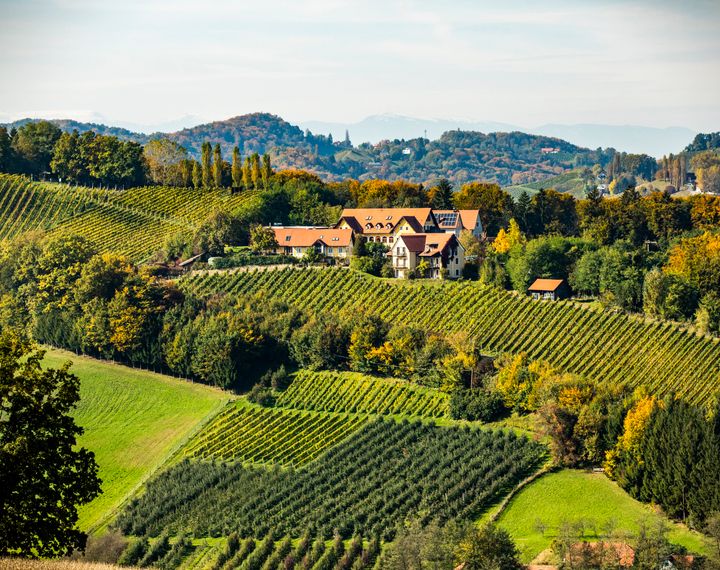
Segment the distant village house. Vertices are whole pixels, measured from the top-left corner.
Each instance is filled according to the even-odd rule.
[[[453,279],[461,277],[465,263],[464,249],[454,233],[424,233],[420,234],[406,234],[400,235],[390,251],[395,277],[404,278],[416,273],[421,263],[425,260],[427,267],[426,273],[417,277],[439,278],[444,277]]]

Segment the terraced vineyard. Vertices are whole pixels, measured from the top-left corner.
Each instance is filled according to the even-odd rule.
[[[221,536],[235,529],[241,537],[260,537],[271,531],[277,536],[300,537],[306,530],[330,539],[335,529],[346,540],[357,534],[392,539],[397,523],[411,516],[419,516],[425,524],[432,517],[474,519],[538,467],[545,459],[544,447],[514,433],[455,427],[439,427],[421,422],[375,420],[300,470],[273,470],[247,466],[239,462],[184,461],[159,475],[148,484],[146,492],[132,502],[116,522],[125,534],[157,536],[162,530],[173,533],[190,532],[196,537]]]
[[[669,323],[647,322],[625,315],[593,310],[571,302],[540,302],[473,282],[406,282],[379,279],[344,269],[306,269],[288,268],[281,270],[192,275],[182,281],[185,289],[203,295],[222,291],[235,295],[262,295],[266,298],[282,300],[301,309],[316,312],[364,311],[373,313],[391,322],[396,321],[436,331],[466,331],[478,339],[481,349],[488,353],[511,352],[527,352],[531,359],[544,359],[562,369],[602,382],[623,383],[633,387],[645,386],[659,395],[674,392],[697,404],[710,403],[720,388],[720,343],[682,330]]]
[[[350,435],[367,421],[366,417],[343,414],[326,414],[265,408],[237,401],[228,405],[185,449],[186,456],[199,458],[232,459],[259,464],[276,464],[297,467],[309,462],[326,449]]]
[[[255,197],[258,192],[250,191],[231,195],[225,190],[209,190],[168,187],[145,187],[122,190],[95,189],[50,183],[33,182],[22,176],[0,174],[0,240],[9,239],[31,230],[43,230],[51,233],[70,232],[85,236],[96,244],[100,250],[124,254],[136,261],[141,261],[160,248],[167,235],[194,231],[214,210],[236,211]]]
[[[393,379],[379,379],[352,372],[335,372],[327,371],[315,372],[303,370],[297,373],[289,388],[278,398],[278,405],[282,407],[323,411],[378,414],[403,414],[432,417],[439,417],[447,415],[449,402],[448,394],[414,385],[406,381]]]

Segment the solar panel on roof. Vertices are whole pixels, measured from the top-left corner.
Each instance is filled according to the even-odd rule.
[[[458,213],[454,212],[449,212],[445,213],[441,213],[435,214],[439,225],[446,226],[455,226],[457,223]]]

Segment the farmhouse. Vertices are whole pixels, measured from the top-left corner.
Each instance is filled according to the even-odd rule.
[[[418,234],[405,234],[399,235],[390,252],[395,277],[404,278],[418,271],[419,266],[423,274],[419,277],[439,278],[445,276],[453,279],[461,277],[465,262],[464,250],[454,233],[420,233]]]
[[[441,231],[454,233],[456,237],[460,237],[461,232],[465,230],[470,232],[479,239],[482,235],[483,229],[479,214],[479,210],[474,210],[432,210],[435,216],[439,227]]]
[[[483,230],[478,210],[433,210],[429,208],[362,208],[358,209],[345,209],[336,225],[337,228],[349,228],[369,242],[378,242],[392,245],[397,239],[399,235],[409,234],[445,232],[454,233],[458,238],[463,230],[471,231],[476,237],[480,237]]]
[[[411,233],[436,232],[440,230],[431,208],[363,208],[359,209],[345,209],[336,225],[340,229],[350,229],[367,241],[384,243],[389,245],[393,244],[400,234]]]
[[[344,229],[320,227],[282,227],[272,226],[277,244],[275,253],[289,255],[298,258],[302,257],[308,249],[313,249],[324,257],[342,261],[349,260],[352,254],[353,238],[353,232],[349,229]]]
[[[553,300],[563,299],[569,297],[570,291],[564,279],[546,279],[540,278],[535,280],[528,290],[534,299],[539,300]]]

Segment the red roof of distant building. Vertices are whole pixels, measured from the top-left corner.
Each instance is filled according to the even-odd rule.
[[[272,227],[276,240],[279,246],[290,247],[308,247],[313,245],[319,241],[323,242],[326,246],[349,247],[352,245],[352,230],[350,229],[291,227]]]
[[[564,283],[564,279],[536,279],[536,281],[529,287],[528,291],[555,291]]]

